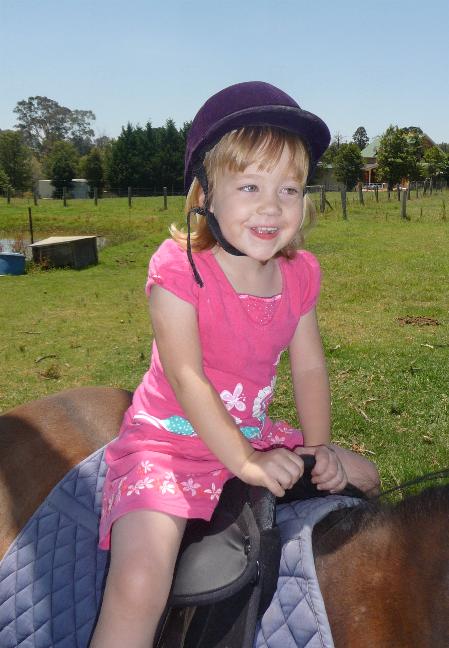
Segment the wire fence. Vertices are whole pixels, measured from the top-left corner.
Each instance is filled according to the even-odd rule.
[[[34,199],[35,205],[39,199],[51,200],[66,200],[89,199],[95,200],[109,198],[126,198],[130,201],[134,198],[153,197],[183,196],[184,192],[164,187],[113,187],[105,189],[99,189],[95,187],[90,187],[86,184],[70,187],[65,187],[58,189],[53,189],[49,192],[35,191],[6,190],[0,191],[0,195],[9,202],[13,198],[22,198]],[[359,183],[353,191],[374,192],[385,192],[392,193],[396,191],[406,190],[410,192],[432,193],[432,191],[440,191],[448,187],[447,180],[439,178],[435,180],[429,179],[401,184],[389,189],[387,183]],[[330,183],[309,185],[305,187],[305,193],[310,194],[340,192],[345,189],[344,184]]]

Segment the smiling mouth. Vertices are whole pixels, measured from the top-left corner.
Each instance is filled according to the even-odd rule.
[[[275,238],[279,231],[279,228],[275,227],[252,227],[251,230],[258,238],[269,239]]]

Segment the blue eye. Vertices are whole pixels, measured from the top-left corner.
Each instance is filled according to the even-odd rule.
[[[294,196],[298,195],[299,192],[297,188],[293,187],[283,187],[281,191],[284,193],[286,193],[288,195]]]
[[[249,185],[245,185],[239,188],[240,191],[249,192],[253,192],[257,191],[257,186],[253,184],[247,184]]]

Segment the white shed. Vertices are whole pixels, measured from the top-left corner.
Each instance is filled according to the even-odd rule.
[[[89,197],[89,186],[86,179],[76,178],[72,180],[72,186],[66,197],[74,199],[78,198],[85,199]],[[52,198],[55,189],[50,180],[46,179],[42,179],[38,181],[38,193],[41,198]]]

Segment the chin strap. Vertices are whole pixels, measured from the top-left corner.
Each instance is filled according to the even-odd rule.
[[[218,222],[214,214],[208,208],[208,182],[206,173],[202,163],[194,172],[200,183],[205,196],[204,203],[204,208],[196,207],[190,210],[187,215],[187,256],[193,272],[195,280],[200,287],[205,286],[199,274],[194,262],[191,247],[191,229],[190,220],[192,214],[200,215],[205,217],[210,230],[217,242],[225,251],[234,256],[245,256],[247,255],[230,244],[224,237],[222,233]]]
[[[200,183],[204,193],[204,208],[198,212],[205,216],[209,227],[215,239],[224,250],[230,254],[236,256],[247,256],[230,244],[224,237],[222,233],[218,222],[214,214],[208,208],[209,199],[208,192],[208,181],[206,172],[203,163],[195,170],[195,174]]]
[[[188,211],[187,218],[187,256],[193,272],[194,277],[196,282],[201,288],[204,287],[204,284],[194,262],[191,247],[191,226],[190,222],[192,213],[195,214],[200,214],[204,211],[200,208],[194,208]]]

